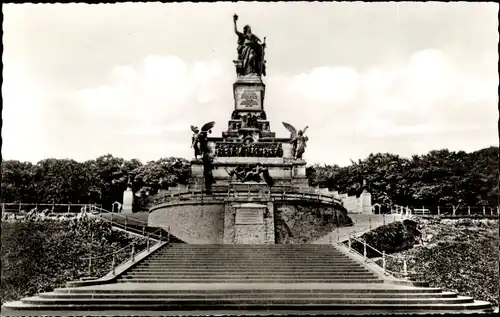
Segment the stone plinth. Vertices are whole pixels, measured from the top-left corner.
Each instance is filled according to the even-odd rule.
[[[363,191],[360,196],[361,212],[363,214],[372,214],[373,212],[372,208],[371,195],[367,190],[363,190]]]
[[[225,202],[224,213],[224,244],[275,244],[274,231],[274,203],[265,198],[255,198],[250,202],[246,199],[235,197],[229,199]]]
[[[228,186],[232,180],[228,173],[230,171],[240,164],[246,165],[248,164],[252,165],[259,164],[268,169],[270,175],[274,181],[275,187],[284,186],[294,186],[303,189],[308,189],[308,181],[305,174],[306,162],[302,160],[296,160],[284,158],[243,157],[216,157],[214,160],[214,167],[212,173],[216,181],[216,185],[221,185]],[[199,189],[203,188],[203,166],[201,161],[192,161],[191,167],[192,174],[190,188],[195,189]]]
[[[256,76],[242,76],[237,79],[233,86],[234,99],[235,103],[235,110],[244,111],[263,111],[264,109],[263,105],[264,103],[265,86],[260,77]]]
[[[131,188],[127,188],[127,189],[123,194],[123,200],[122,209],[122,213],[132,213],[133,211],[133,204],[134,196],[133,192]]]

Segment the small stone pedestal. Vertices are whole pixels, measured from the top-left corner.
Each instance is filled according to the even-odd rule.
[[[134,195],[132,189],[129,187],[123,194],[123,200],[122,209],[122,213],[132,213],[133,211],[133,207]]]
[[[255,198],[251,200],[234,197],[229,199],[225,202],[224,231],[224,244],[275,244],[274,229],[274,206],[273,202],[266,199]]]

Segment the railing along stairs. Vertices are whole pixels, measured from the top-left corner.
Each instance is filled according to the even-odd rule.
[[[112,251],[106,254],[102,255],[89,256],[81,257],[79,260],[88,261],[88,272],[89,279],[92,275],[92,265],[96,263],[98,260],[111,259],[110,269],[113,275],[115,275],[115,270],[117,266],[117,262],[124,263],[130,261],[135,264],[137,254],[144,252],[149,252],[155,246],[163,242],[170,243],[170,227],[168,227],[166,236],[162,233],[164,229],[163,228],[159,228],[152,232],[146,231],[147,223],[141,220],[114,213],[99,207],[93,206],[87,206],[81,209],[82,211],[91,213],[96,217],[103,221],[108,222],[113,226],[124,229],[126,231],[143,237],[146,241],[146,245],[142,250],[138,250],[135,241],[117,250]],[[128,221],[136,223],[142,224],[142,230],[137,229],[128,225]],[[104,214],[110,214],[110,220],[102,216]],[[116,221],[118,219],[124,219],[124,224]],[[126,256],[119,256],[124,254]],[[128,256],[125,254],[131,254]]]
[[[365,262],[376,266],[383,271],[384,275],[394,278],[408,279],[409,273],[407,267],[407,260],[405,256],[399,255],[388,254],[384,251],[381,251],[368,244],[365,240],[360,237],[356,237],[356,232],[348,235],[347,241],[340,241],[340,235],[337,233],[337,241],[330,240],[330,244],[335,244],[348,249],[348,251],[356,254],[362,257]],[[364,247],[362,253],[356,250],[357,249],[353,246],[356,242],[358,246]],[[388,264],[393,267],[399,267],[399,270],[390,270],[387,268]],[[374,254],[378,256],[369,256]]]
[[[395,205],[391,205],[391,213],[396,214],[406,215],[407,217],[418,216],[433,216],[444,217],[449,216],[453,217],[480,216],[486,217],[487,216],[500,216],[500,206],[491,207],[485,206],[463,206],[459,205],[455,206],[423,206],[420,208],[415,208],[407,206]]]

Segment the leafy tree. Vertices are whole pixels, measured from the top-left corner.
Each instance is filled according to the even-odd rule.
[[[352,195],[359,195],[362,189],[363,179],[367,182],[374,201],[387,205],[394,204],[414,206],[428,206],[491,205],[497,204],[499,175],[498,170],[498,147],[491,147],[467,154],[463,151],[453,152],[446,149],[431,151],[424,155],[415,155],[410,158],[404,158],[387,153],[370,154],[366,159],[356,162],[352,161],[350,166],[343,167],[323,165],[325,166],[314,165],[307,168],[307,174],[310,184],[314,186],[318,185]]]

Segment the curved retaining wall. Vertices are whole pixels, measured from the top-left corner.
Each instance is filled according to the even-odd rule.
[[[172,201],[151,207],[147,225],[154,227],[161,227],[170,231],[172,235],[189,244],[224,244],[224,223],[230,224],[227,218],[225,221],[225,200],[217,199],[203,200]],[[274,214],[277,214],[284,224],[291,232],[283,233],[276,224],[272,225],[275,230],[276,243],[309,243],[319,235],[324,235],[331,231],[336,224],[335,218],[339,217],[340,225],[344,225],[349,221],[345,209],[339,205],[319,202],[312,204],[307,201],[298,201],[275,201],[272,209],[274,222]],[[290,236],[294,236],[293,242],[287,240]],[[231,225],[226,225],[226,230],[230,230]],[[301,231],[310,232],[306,234]]]
[[[212,200],[208,201],[185,201],[171,202],[154,206],[150,211],[148,222],[148,226],[162,227],[166,229],[170,226],[170,233],[187,243],[194,244],[216,244],[223,243],[224,221],[224,207],[222,201]]]

